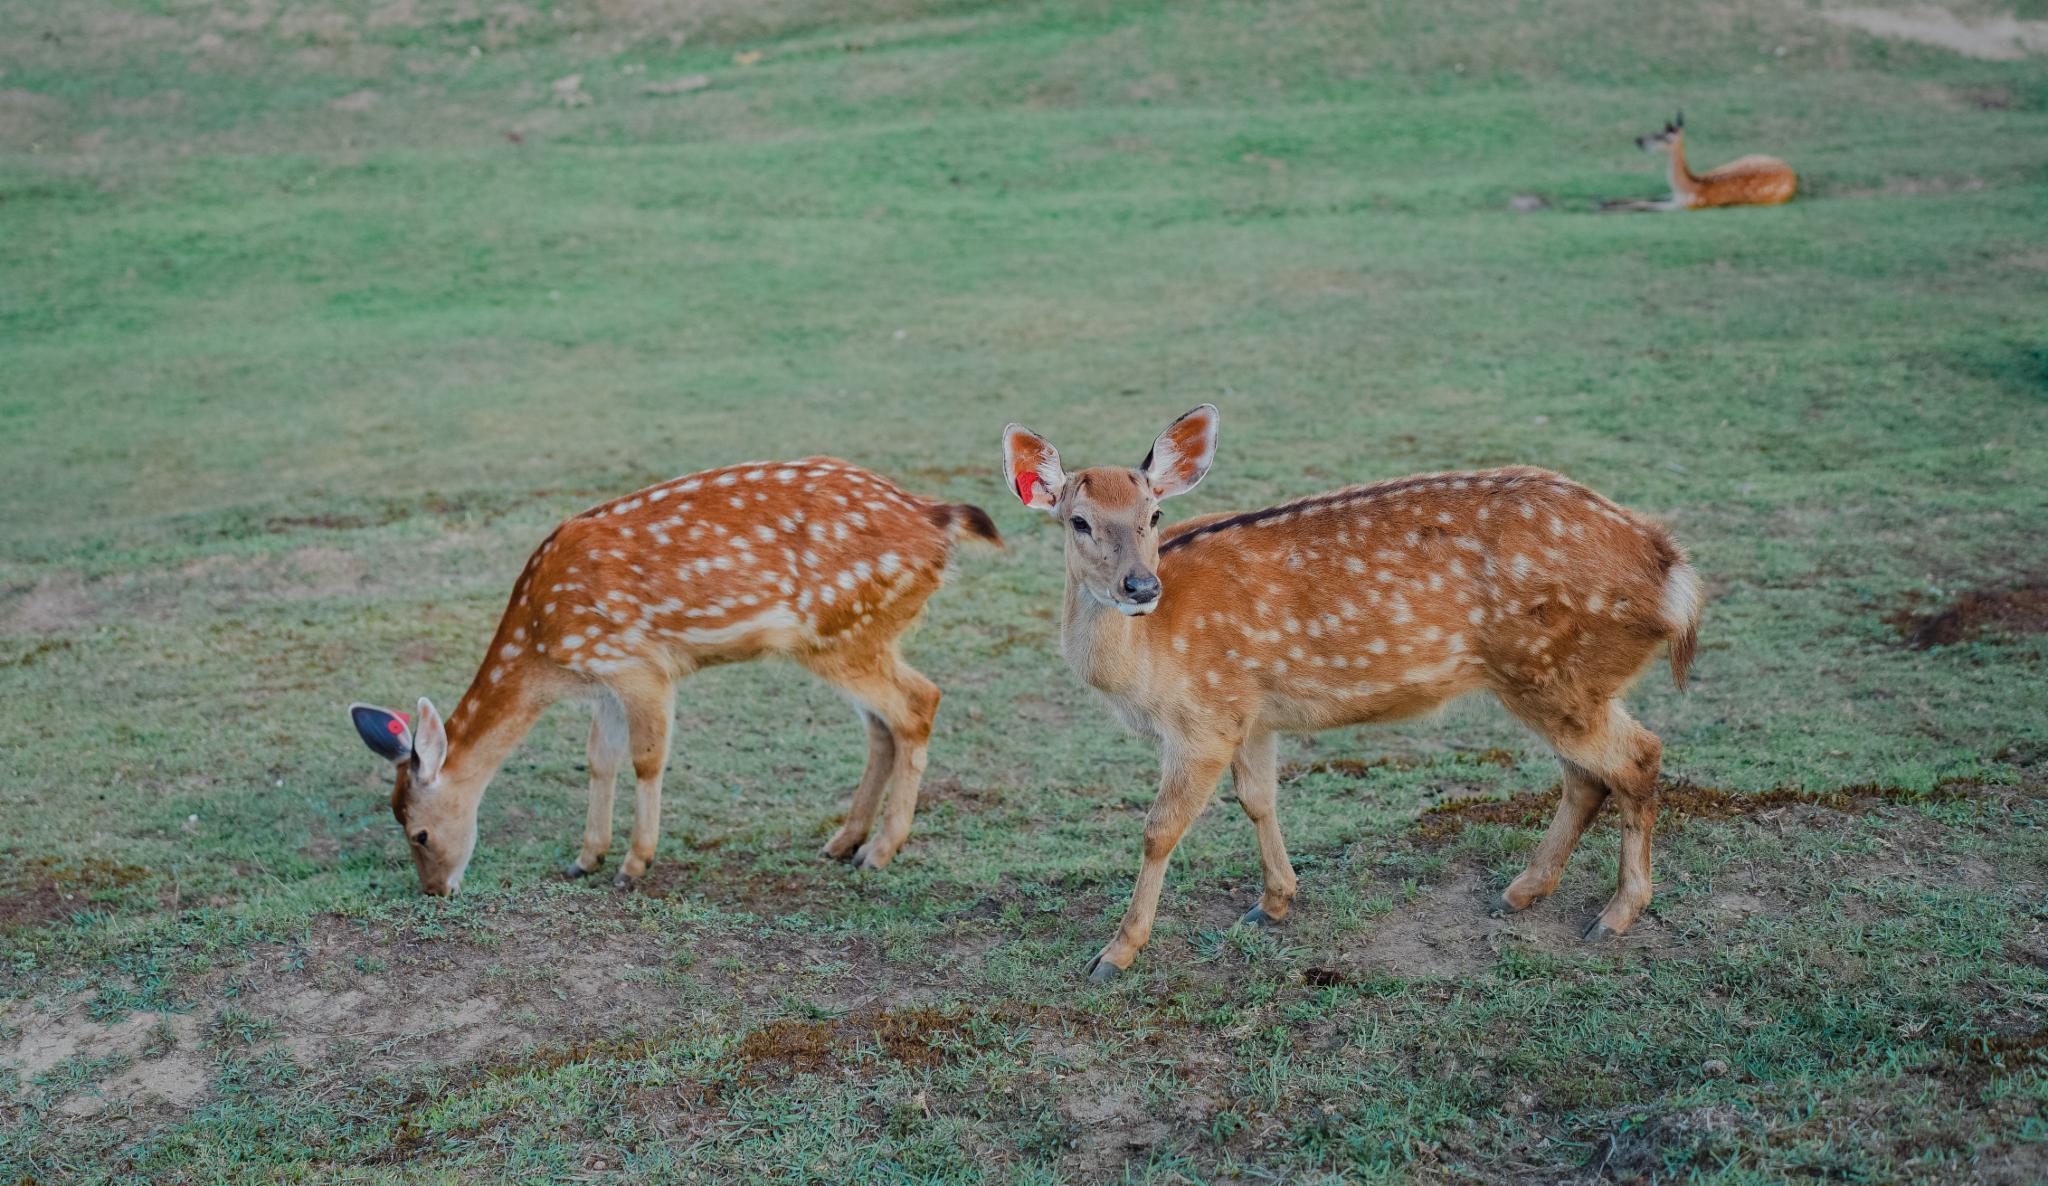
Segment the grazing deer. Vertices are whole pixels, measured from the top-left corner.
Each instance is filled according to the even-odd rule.
[[[478,805],[493,775],[545,708],[562,699],[590,704],[588,813],[580,853],[566,871],[572,878],[597,871],[611,843],[614,776],[630,758],[638,795],[629,851],[614,884],[627,888],[643,875],[655,852],[676,680],[702,668],[773,655],[791,658],[854,699],[868,730],[868,761],[844,824],[822,850],[871,870],[885,867],[909,834],[940,691],[901,659],[898,643],[941,581],[958,531],[1001,547],[995,524],[981,508],[926,499],[845,461],[815,457],[791,462],[753,462],[681,477],[597,506],[561,524],[528,559],[477,674],[445,724],[428,699],[419,699],[416,717],[359,703],[350,709],[357,731],[373,751],[397,765],[391,808],[406,835],[423,892],[447,896],[457,892],[476,845]],[[879,833],[869,833],[887,790]]]
[[[1297,887],[1276,816],[1276,735],[1414,717],[1484,687],[1548,741],[1563,762],[1563,801],[1530,864],[1494,905],[1515,912],[1552,893],[1579,837],[1611,794],[1620,803],[1624,836],[1617,893],[1587,931],[1588,939],[1624,933],[1651,897],[1650,850],[1662,743],[1628,714],[1619,698],[1665,642],[1680,686],[1693,654],[1700,598],[1696,574],[1664,529],[1561,477],[1532,467],[1421,475],[1336,491],[1252,512],[1203,516],[1160,531],[1159,501],[1193,489],[1209,469],[1216,447],[1218,410],[1205,404],[1170,425],[1137,468],[1098,467],[1067,473],[1051,444],[1014,423],[1003,433],[1005,472],[1018,499],[1059,519],[1064,527],[1066,578],[1060,645],[1067,661],[1134,729],[1162,740],[1162,784],[1145,822],[1141,873],[1118,932],[1088,967],[1095,980],[1127,968],[1149,937],[1169,856],[1226,771],[1259,839],[1265,892],[1245,921],[1259,926],[1285,917]]]
[[[1748,205],[1775,205],[1790,201],[1797,188],[1797,176],[1784,161],[1765,155],[1747,155],[1702,175],[1694,175],[1685,161],[1683,112],[1679,112],[1660,132],[1636,138],[1636,145],[1645,151],[1668,153],[1672,197],[1661,201],[1619,200],[1603,203],[1602,210],[1677,210]]]

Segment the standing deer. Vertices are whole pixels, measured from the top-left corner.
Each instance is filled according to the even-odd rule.
[[[1635,138],[1637,146],[1647,152],[1665,152],[1669,158],[1669,177],[1673,195],[1661,201],[1619,200],[1603,203],[1602,210],[1678,210],[1747,205],[1775,205],[1790,201],[1797,188],[1797,175],[1784,161],[1767,155],[1747,155],[1698,176],[1688,169],[1684,152],[1684,119],[1681,111],[1659,132]]]
[[[1060,645],[1074,672],[1106,696],[1125,723],[1162,741],[1161,787],[1146,819],[1140,875],[1118,932],[1088,966],[1092,980],[1126,969],[1149,938],[1169,856],[1229,769],[1237,798],[1258,832],[1264,896],[1243,921],[1260,926],[1285,917],[1297,887],[1276,816],[1276,735],[1415,717],[1483,687],[1548,741],[1563,763],[1563,801],[1528,867],[1495,902],[1496,911],[1518,911],[1553,892],[1577,840],[1611,794],[1619,801],[1624,835],[1617,892],[1585,934],[1591,939],[1624,933],[1651,897],[1650,853],[1662,743],[1628,714],[1619,698],[1665,642],[1680,687],[1694,650],[1700,598],[1696,575],[1671,537],[1657,525],[1556,474],[1530,467],[1414,476],[1322,494],[1262,510],[1200,517],[1160,531],[1159,501],[1191,490],[1209,470],[1217,442],[1218,409],[1203,404],[1170,425],[1137,468],[1095,467],[1068,474],[1049,443],[1014,423],[1003,434],[1005,473],[1017,498],[1063,522],[1066,574]]]
[[[371,750],[397,765],[391,808],[406,835],[423,892],[450,896],[458,890],[476,845],[478,806],[494,773],[546,707],[569,699],[590,705],[588,813],[580,853],[566,871],[572,878],[597,871],[611,843],[613,787],[618,770],[630,758],[638,791],[629,852],[614,883],[625,889],[643,875],[655,852],[676,680],[699,669],[771,655],[791,658],[855,700],[868,731],[869,759],[844,823],[822,852],[879,871],[909,835],[940,691],[901,659],[898,644],[944,576],[957,532],[1001,547],[995,525],[982,509],[922,498],[843,460],[814,457],[792,462],[752,462],[681,477],[597,506],[562,523],[527,560],[482,663],[446,724],[425,697],[415,717],[363,704],[350,707],[354,725]],[[869,835],[886,790],[880,832]]]

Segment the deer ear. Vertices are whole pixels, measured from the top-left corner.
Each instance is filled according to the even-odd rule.
[[[1009,424],[1003,432],[1004,470],[1009,488],[1026,507],[1052,512],[1066,479],[1056,450],[1039,436],[1016,424]]]
[[[359,703],[350,705],[350,716],[361,738],[374,753],[388,761],[395,763],[406,760],[413,753],[411,733],[404,719],[400,714],[375,706]]]
[[[428,699],[423,697],[419,701],[413,740],[414,779],[421,785],[429,784],[438,776],[448,752],[448,737],[441,717]]]
[[[1140,466],[1156,497],[1163,498],[1184,493],[1194,488],[1209,471],[1215,452],[1220,413],[1214,405],[1204,404],[1181,416],[1160,435]]]

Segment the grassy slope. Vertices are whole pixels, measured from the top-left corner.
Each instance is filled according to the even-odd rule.
[[[2048,90],[2037,62],[1985,63],[1839,30],[1800,4],[1733,4],[1704,19],[1594,3],[884,5],[64,4],[0,4],[0,797],[12,819],[8,1031],[30,1032],[96,990],[96,1014],[158,1009],[205,1019],[180,1054],[205,1072],[191,1105],[77,1113],[128,1055],[79,1055],[8,1085],[0,1176],[263,1177],[407,1153],[366,1180],[665,1169],[706,1178],[991,1180],[1331,1172],[1682,1172],[1746,1182],[1795,1172],[1950,1178],[2038,1151],[2048,1082],[2037,1063],[1968,1054],[1968,1034],[2039,1031],[2044,997],[2038,792],[1670,828],[1651,933],[1617,952],[1586,952],[1562,937],[1612,874],[1603,825],[1543,921],[1492,929],[1468,918],[1535,835],[1490,825],[1426,845],[1409,822],[1439,797],[1540,790],[1555,766],[1489,705],[1399,729],[1297,742],[1295,759],[1394,751],[1415,768],[1299,777],[1282,810],[1305,880],[1300,918],[1274,938],[1223,932],[1257,878],[1249,827],[1221,806],[1189,838],[1133,986],[1078,994],[1071,975],[1107,934],[1127,889],[1153,758],[1074,692],[1053,648],[1057,542],[994,487],[995,430],[1022,418],[1080,462],[1135,459],[1165,419],[1203,398],[1224,405],[1223,461],[1187,515],[1419,469],[1536,461],[1671,519],[1715,595],[1694,692],[1637,694],[1676,774],[1732,788],[2037,784],[2048,712],[2038,637],[1906,652],[1881,619],[1909,599],[2040,575],[2048,376]],[[342,703],[457,691],[526,549],[562,514],[637,483],[734,458],[833,451],[998,511],[1013,548],[969,557],[910,650],[947,691],[927,808],[900,863],[858,884],[810,857],[862,755],[838,701],[784,669],[728,670],[684,688],[664,866],[644,899],[542,883],[580,819],[581,722],[551,715],[499,780],[469,894],[453,907],[417,902],[374,768],[339,726]],[[1590,218],[1591,197],[1655,192],[1654,167],[1626,144],[1683,102],[1699,162],[1767,149],[1799,166],[1808,198],[1780,211]],[[383,1053],[293,1054],[294,1025],[350,1029],[297,1000],[360,983],[394,1004],[361,1026]],[[905,1057],[851,1020],[872,1006],[943,1006],[943,1058]],[[501,1014],[491,1055],[418,1036],[455,982]],[[641,86],[701,70],[709,89],[657,99]],[[557,104],[551,83],[578,72],[588,105]],[[1453,937],[1400,947],[1415,919]],[[1509,766],[1455,760],[1504,745]]]

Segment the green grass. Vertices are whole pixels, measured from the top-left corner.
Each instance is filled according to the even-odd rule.
[[[1049,3],[202,3],[0,0],[0,805],[0,1181],[1217,1182],[1251,1180],[2035,1181],[2048,1160],[2046,643],[2027,633],[1907,650],[1887,616],[2048,576],[2048,72],[1846,30],[1809,5]],[[1077,982],[1128,893],[1156,759],[1078,690],[1057,654],[1058,539],[999,489],[996,433],[1016,419],[1050,436],[1071,464],[1134,462],[1167,419],[1206,399],[1224,408],[1219,465],[1179,513],[1223,510],[1421,469],[1536,462],[1666,519],[1690,547],[1712,595],[1691,693],[1648,681],[1633,699],[1676,776],[1740,791],[1880,784],[1886,796],[1715,821],[1665,818],[1651,916],[1617,949],[1574,941],[1614,876],[1613,824],[1596,827],[1553,903],[1503,924],[1479,912],[1535,842],[1533,829],[1481,823],[1434,842],[1412,827],[1433,802],[1543,790],[1555,763],[1497,708],[1289,743],[1288,761],[1399,754],[1398,765],[1295,776],[1281,806],[1303,881],[1296,917],[1272,935],[1228,928],[1257,894],[1252,830],[1225,797],[1177,854],[1153,943],[1118,987]],[[916,831],[885,875],[857,878],[813,855],[859,773],[861,734],[835,696],[785,666],[724,669],[683,685],[661,860],[642,895],[551,880],[580,831],[584,722],[548,715],[486,799],[481,852],[458,901],[417,899],[381,772],[346,729],[343,705],[459,692],[528,550],[561,517],[646,481],[733,460],[825,451],[996,512],[1012,547],[967,553],[908,652],[947,691]],[[1763,150],[1799,168],[1803,197],[1784,209],[1600,218],[1594,198],[1657,193],[1657,168],[1628,141],[1684,106],[1696,165]],[[650,97],[644,85],[702,72],[708,89]]]

